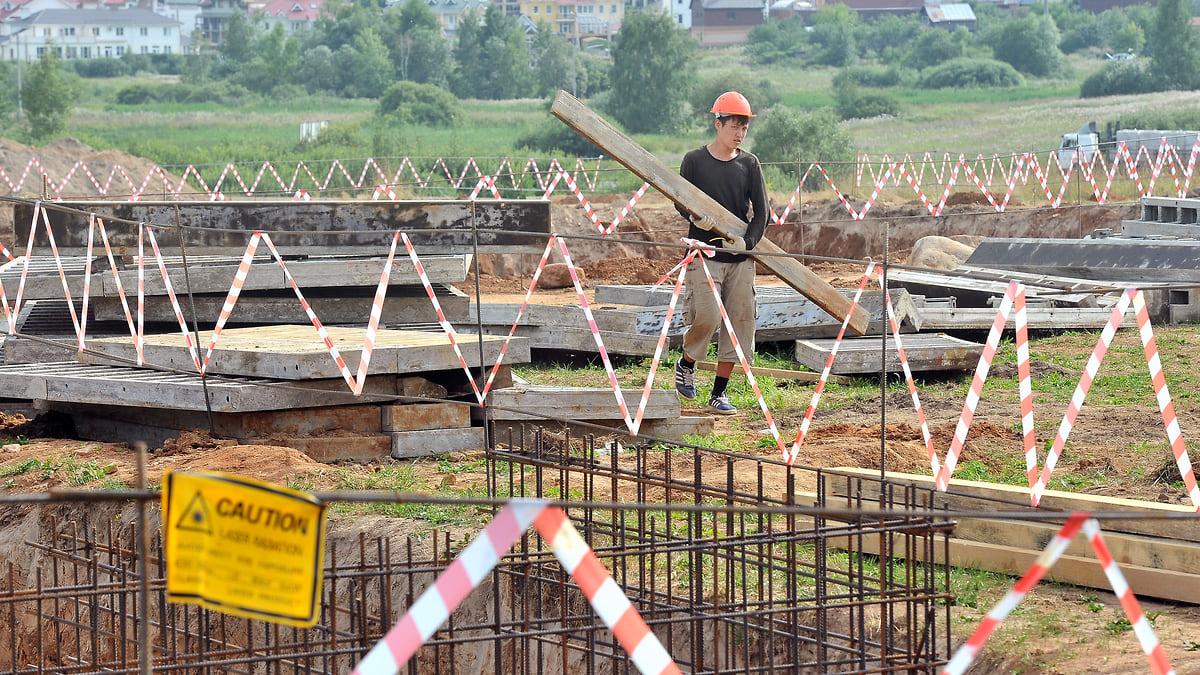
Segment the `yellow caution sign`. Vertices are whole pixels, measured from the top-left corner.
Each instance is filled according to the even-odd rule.
[[[313,625],[318,617],[322,581],[325,526],[325,505],[307,493],[241,476],[219,472],[170,472],[165,476],[162,503],[165,560],[168,599],[173,602],[190,602],[234,615],[304,627]]]

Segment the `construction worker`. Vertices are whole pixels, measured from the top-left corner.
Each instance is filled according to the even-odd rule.
[[[680,175],[699,188],[746,224],[744,235],[725,237],[711,230],[712,223],[691,215],[680,204],[675,207],[689,222],[688,236],[722,249],[706,262],[737,338],[748,360],[753,360],[755,329],[755,262],[746,252],[753,249],[765,232],[768,209],[767,193],[760,163],[757,156],[739,147],[745,140],[751,118],[755,117],[745,96],[731,90],[720,95],[712,106],[716,136],[712,142],[685,153],[680,168]],[[707,409],[711,412],[726,415],[735,413],[737,408],[729,402],[726,389],[737,355],[705,276],[697,259],[689,265],[686,284],[689,301],[688,326],[684,339],[683,355],[675,365],[676,389],[682,399],[693,401],[696,397],[694,378],[695,362],[706,357],[713,332],[719,330],[716,376]]]

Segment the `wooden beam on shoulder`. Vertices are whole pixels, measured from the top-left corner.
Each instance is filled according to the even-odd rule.
[[[745,234],[745,226],[740,220],[701,190],[685,179],[567,92],[559,91],[551,108],[551,113],[664,195],[699,218],[714,223],[713,230],[724,236]],[[784,255],[760,255],[755,258],[783,281],[839,320],[844,320],[851,313],[849,327],[859,335],[867,333],[870,314],[860,306],[852,308],[850,299],[795,259]],[[787,252],[764,237],[752,253],[761,252],[782,254]]]

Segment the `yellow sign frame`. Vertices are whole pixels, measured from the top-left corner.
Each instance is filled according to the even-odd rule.
[[[326,524],[326,504],[308,493],[235,474],[220,472],[168,472],[164,477],[162,497],[163,533],[168,601],[190,603],[237,616],[302,627],[314,626],[318,618],[322,588]]]

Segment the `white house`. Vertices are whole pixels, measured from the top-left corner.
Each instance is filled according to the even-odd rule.
[[[30,62],[38,60],[50,49],[55,49],[62,59],[117,58],[127,53],[140,54],[183,54],[182,30],[179,21],[145,9],[48,9],[34,13],[24,18],[7,20],[9,34],[3,43],[2,52],[3,59],[18,59]]]

